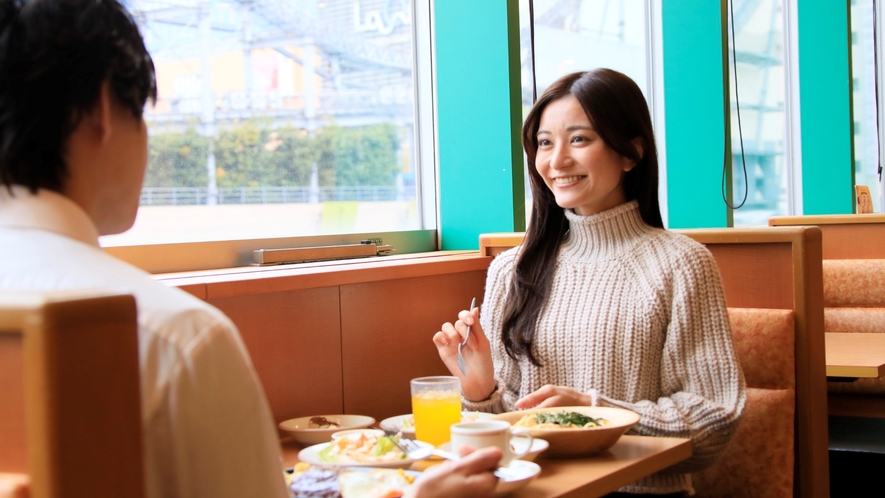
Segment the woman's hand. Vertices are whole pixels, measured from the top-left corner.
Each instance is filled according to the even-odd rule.
[[[406,493],[405,498],[448,498],[452,497],[477,498],[493,497],[497,479],[492,472],[497,468],[502,456],[500,449],[492,447],[480,449],[475,451],[471,448],[463,446],[458,450],[462,458],[457,461],[449,461],[432,467],[425,471],[421,479]]]
[[[453,324],[448,322],[443,325],[441,331],[434,334],[433,341],[441,358],[452,374],[460,379],[462,391],[466,399],[473,401],[480,401],[488,398],[495,389],[494,369],[489,342],[479,322],[479,307],[472,310],[462,310],[459,314],[459,320]],[[463,374],[458,366],[457,356],[458,352],[458,345],[467,334],[468,325],[471,329],[467,344],[461,347],[467,374]]]
[[[561,386],[546,385],[534,392],[527,395],[516,402],[516,406],[522,409],[533,408],[539,408],[563,406],[592,406],[592,397],[587,394],[579,392],[569,387]]]

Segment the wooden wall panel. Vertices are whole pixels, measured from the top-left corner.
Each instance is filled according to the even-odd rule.
[[[28,472],[27,450],[24,369],[24,357],[22,336],[17,334],[5,334],[0,331],[0,401],[0,449],[0,472],[11,472],[24,473]]]
[[[788,243],[779,243],[763,244],[706,244],[717,262],[725,290],[727,307],[793,309],[792,246]]]
[[[885,259],[885,223],[869,224],[819,225],[823,233],[823,259]]]
[[[264,388],[276,422],[300,416],[342,413],[341,341],[338,286],[314,289],[266,294],[258,294],[212,299],[208,301],[229,316],[239,328]]]
[[[471,271],[456,273],[341,286],[342,346],[344,385],[344,408],[346,412],[370,415],[379,420],[387,417],[411,412],[409,380],[416,377],[434,375],[450,375],[439,358],[431,339],[445,321],[455,321],[459,311],[468,307],[473,296],[482,303],[486,271]]]

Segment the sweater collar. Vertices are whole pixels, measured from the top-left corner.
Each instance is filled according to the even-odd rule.
[[[640,235],[653,231],[652,227],[644,223],[639,212],[637,200],[633,200],[616,207],[600,213],[588,216],[577,215],[570,208],[564,211],[569,224],[569,234],[561,249],[561,255],[567,259],[592,260],[612,259],[635,245]]]

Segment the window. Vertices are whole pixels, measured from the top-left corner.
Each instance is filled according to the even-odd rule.
[[[433,175],[422,175],[421,168],[434,154],[424,150],[416,103],[425,97],[418,93],[415,47],[429,37],[429,12],[416,13],[410,0],[162,0],[131,0],[125,3],[139,24],[157,69],[158,103],[146,111],[150,140],[150,159],[135,227],[123,234],[101,239],[104,247],[353,233],[357,234],[434,229],[435,213],[426,213],[427,206],[435,206]]]
[[[872,195],[874,212],[883,212],[883,192],[878,178],[879,154],[878,128],[876,118],[877,107],[875,91],[876,78],[875,71],[873,0],[852,0],[850,13],[851,21],[851,46],[853,106],[854,164],[855,184],[868,186]]]
[[[786,126],[784,44],[784,0],[733,0],[735,37],[733,41],[736,60],[731,61],[731,143],[732,151],[733,205],[738,205],[746,194],[746,202],[743,207],[734,211],[734,226],[765,226],[770,216],[789,214],[788,200],[789,180],[785,157],[787,145]],[[743,169],[742,158],[746,165],[746,177]],[[737,76],[737,90],[733,84]],[[743,159],[741,147],[741,133],[743,145]],[[738,120],[740,110],[740,129]]]

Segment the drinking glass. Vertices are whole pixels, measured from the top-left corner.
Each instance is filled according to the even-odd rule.
[[[450,441],[450,426],[461,421],[461,391],[459,378],[451,376],[415,378],[411,382],[412,410],[417,440],[424,441],[437,446]]]

